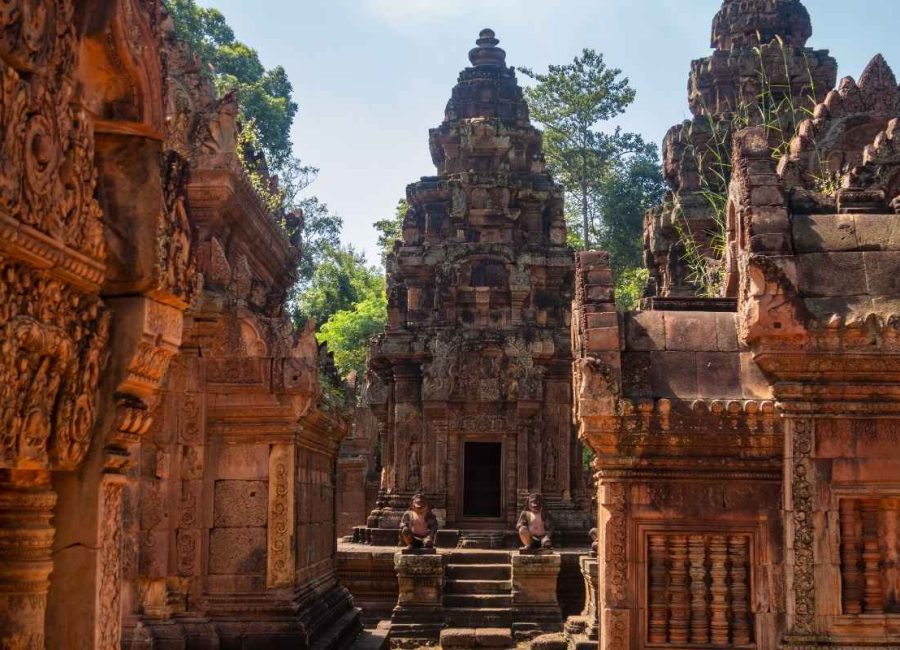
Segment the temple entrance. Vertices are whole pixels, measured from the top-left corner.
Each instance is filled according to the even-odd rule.
[[[502,474],[502,444],[491,442],[466,442],[464,454],[464,484],[463,515],[467,518],[501,518]]]

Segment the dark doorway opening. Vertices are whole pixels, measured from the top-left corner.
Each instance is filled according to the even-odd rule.
[[[501,473],[502,443],[468,442],[465,444],[464,461],[464,484],[463,513],[465,517],[480,518],[501,518],[502,471]]]

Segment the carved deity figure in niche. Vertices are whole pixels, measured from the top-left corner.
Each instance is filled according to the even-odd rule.
[[[409,470],[407,484],[408,488],[419,489],[421,482],[421,453],[419,441],[417,436],[413,435],[409,444]]]
[[[558,475],[558,470],[559,456],[554,439],[551,437],[546,440],[545,452],[544,476],[543,476],[546,486],[555,487],[557,483]]]
[[[522,546],[519,552],[532,552],[549,551],[552,547],[552,520],[549,512],[545,510],[543,496],[538,493],[532,493],[528,498],[525,509],[521,513],[517,523],[517,527]]]
[[[427,498],[421,493],[417,493],[411,500],[409,508],[402,517],[400,528],[400,538],[405,547],[405,552],[434,552],[434,543],[438,528],[438,521]]]

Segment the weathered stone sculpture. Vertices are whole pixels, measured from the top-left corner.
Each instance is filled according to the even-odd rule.
[[[472,66],[463,71],[448,103],[443,124],[430,132],[431,153],[439,172],[407,187],[410,209],[403,222],[403,237],[388,260],[389,326],[371,350],[369,369],[379,384],[369,391],[369,404],[383,426],[383,468],[380,498],[359,538],[391,546],[409,497],[426,487],[443,528],[494,528],[500,544],[513,531],[523,499],[533,490],[541,490],[561,529],[586,531],[588,501],[582,492],[580,451],[571,426],[571,400],[568,344],[573,255],[565,243],[566,232],[561,190],[544,169],[540,132],[530,124],[527,105],[492,31],[484,30],[470,56]]]
[[[553,531],[552,516],[544,508],[542,495],[538,493],[530,494],[525,508],[520,514],[517,524],[517,529],[522,546],[519,552],[527,552],[544,551],[552,549],[552,535]]]
[[[439,527],[438,521],[426,497],[419,492],[412,498],[409,508],[404,514],[401,520],[400,531],[400,540],[406,547],[407,552],[433,551],[435,538]]]

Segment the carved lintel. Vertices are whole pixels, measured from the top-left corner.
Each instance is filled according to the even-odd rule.
[[[182,341],[183,319],[181,310],[145,297],[128,300],[117,306],[117,328],[124,326],[141,334],[136,349],[126,364],[126,375],[116,388],[116,392],[144,402],[148,407],[154,405],[158,391],[165,378],[171,360],[178,351]]]
[[[294,540],[295,516],[294,500],[295,448],[291,445],[278,444],[272,446],[269,459],[268,522],[267,588],[285,588],[294,586],[296,557]]]

